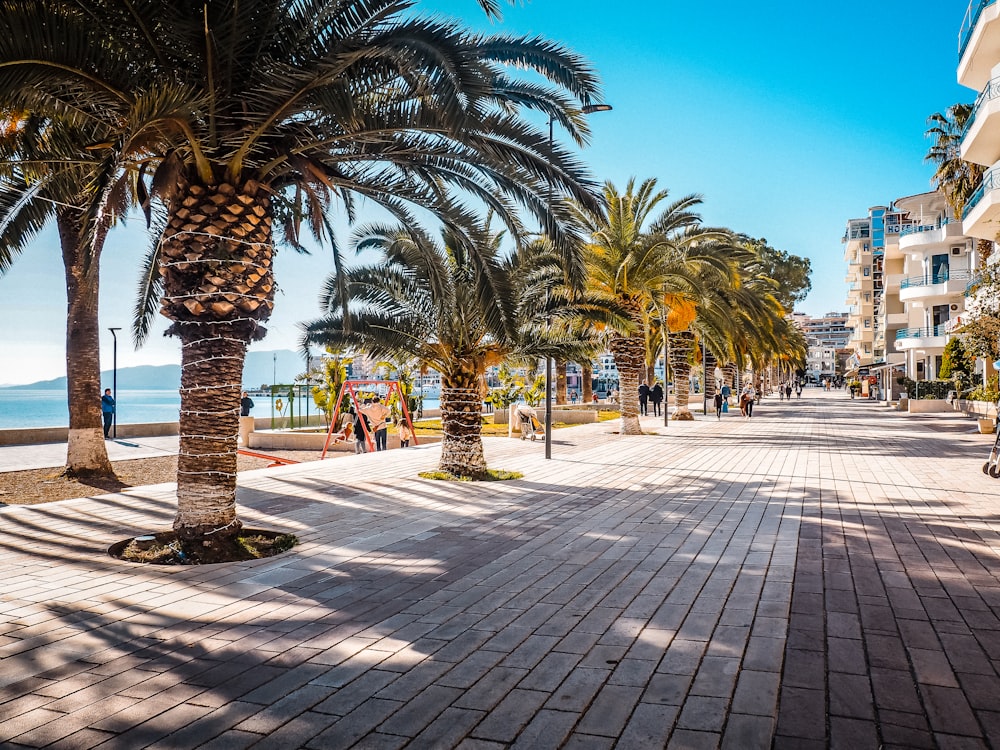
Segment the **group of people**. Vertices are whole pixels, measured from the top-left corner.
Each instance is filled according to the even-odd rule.
[[[790,380],[786,382],[779,384],[778,389],[779,400],[790,400],[793,390],[795,391],[797,398],[801,398],[802,391],[803,387],[801,381],[794,381]]]
[[[388,426],[391,421],[391,411],[381,398],[376,396],[364,399],[357,411],[352,405],[345,416],[345,422],[349,420],[343,431],[345,437],[353,432],[355,443],[355,453],[359,454],[368,452],[368,434],[374,435],[375,451],[387,451]],[[408,446],[414,435],[408,423],[400,421],[397,431],[402,449]]]
[[[653,416],[661,416],[661,407],[664,397],[664,391],[662,386],[658,381],[651,387],[643,380],[638,389],[640,415],[644,416],[648,416],[648,407],[651,402],[653,409]]]

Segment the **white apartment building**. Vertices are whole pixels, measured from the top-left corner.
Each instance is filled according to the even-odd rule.
[[[811,317],[803,313],[793,313],[791,317],[793,323],[803,332],[808,346],[805,371],[807,380],[815,382],[844,373],[843,365],[839,362],[847,348],[852,331],[847,325],[848,313],[830,312],[821,317]]]
[[[904,325],[894,331],[894,350],[904,357],[905,374],[913,380],[937,379],[944,349],[952,331],[959,326],[966,302],[966,290],[972,279],[976,263],[975,240],[964,234],[962,224],[955,219],[942,194],[936,191],[898,199],[894,205],[906,212],[910,220],[900,233],[898,249],[902,264],[899,284],[893,276],[888,277],[888,287],[894,289],[900,307],[889,311],[890,319],[896,320],[894,313],[899,309]]]

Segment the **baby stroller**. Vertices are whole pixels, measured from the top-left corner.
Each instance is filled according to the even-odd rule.
[[[538,419],[535,411],[532,407],[525,405],[519,405],[516,410],[520,425],[521,440],[530,438],[533,442],[539,436],[544,437],[544,429]]]
[[[995,430],[996,436],[987,461],[982,468],[983,473],[995,478],[1000,478],[1000,419],[997,419],[997,426]],[[997,402],[997,408],[1000,409],[1000,402]]]

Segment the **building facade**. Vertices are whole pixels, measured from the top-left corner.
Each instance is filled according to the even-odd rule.
[[[821,317],[813,317],[800,313],[793,313],[791,317],[794,324],[802,331],[807,343],[806,378],[809,382],[818,383],[825,379],[831,378],[844,374],[846,357],[849,355],[848,346],[852,331],[847,325],[849,314],[840,312],[830,312]]]

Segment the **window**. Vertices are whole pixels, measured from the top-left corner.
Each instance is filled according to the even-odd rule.
[[[871,274],[871,267],[869,266],[865,266],[863,270],[863,273],[864,277],[869,277]]]
[[[863,324],[865,329],[866,328],[867,329],[871,327],[871,319],[869,318],[865,318]]]

